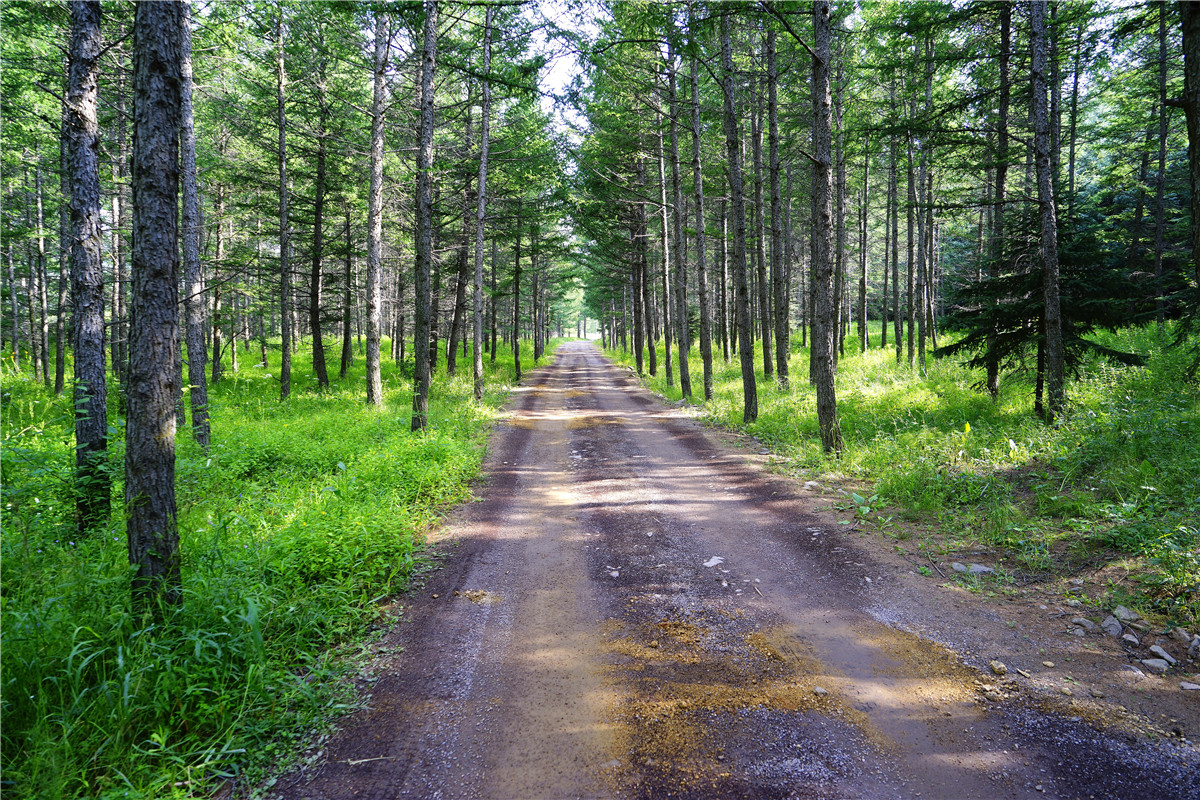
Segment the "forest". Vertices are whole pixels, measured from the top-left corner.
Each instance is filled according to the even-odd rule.
[[[0,257],[3,711],[1,790],[12,797],[206,797],[225,781],[259,785],[356,700],[352,680],[366,646],[439,561],[424,538],[477,485],[488,439],[515,387],[566,338],[590,339],[659,394],[716,427],[751,434],[783,474],[840,485],[846,512],[880,536],[936,550],[968,539],[1005,553],[1013,583],[1109,569],[1109,595],[1170,626],[1200,623],[1200,9],[1190,2],[928,0],[673,2],[606,0],[364,2],[7,0],[0,7]]]

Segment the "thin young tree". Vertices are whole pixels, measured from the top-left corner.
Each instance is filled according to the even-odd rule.
[[[758,415],[757,390],[753,359],[753,346],[749,307],[750,298],[746,272],[746,217],[737,112],[736,77],[733,64],[729,13],[721,13],[720,29],[722,68],[722,83],[728,181],[734,226],[733,235],[733,268],[735,287],[735,311],[743,387],[743,421],[747,423],[755,421]]]
[[[179,139],[182,105],[185,4],[181,2],[138,3],[134,28],[134,133],[132,157],[133,229],[131,312],[132,317],[128,386],[128,417],[126,434],[125,489],[129,559],[135,570],[132,588],[135,611],[156,614],[182,599],[175,492],[175,408],[178,389],[178,288],[179,242],[178,229]]]
[[[1048,421],[1053,421],[1061,415],[1065,406],[1065,359],[1059,287],[1059,261],[1050,128],[1051,122],[1047,96],[1049,40],[1046,22],[1047,0],[1035,0],[1031,6],[1031,64],[1032,114],[1039,211],[1041,227],[1041,254],[1043,265],[1043,333],[1045,344],[1045,362],[1047,401],[1045,410]]]
[[[381,288],[383,151],[386,92],[385,78],[390,37],[390,17],[384,10],[376,10],[374,23],[373,96],[371,116],[370,153],[370,173],[368,193],[367,265],[366,278],[366,366],[367,402],[380,407],[383,403],[380,356],[381,319]]]
[[[491,39],[494,9],[490,4],[485,10],[482,91],[480,159],[478,177],[474,262],[473,331],[473,386],[475,399],[482,400],[483,394],[483,255],[487,202],[487,184],[489,151],[491,91],[489,74],[491,66]]]
[[[180,146],[183,198],[182,221],[182,250],[185,298],[187,369],[190,405],[192,413],[192,434],[197,443],[205,449],[209,448],[211,435],[207,404],[207,384],[205,365],[207,360],[204,318],[203,281],[200,258],[200,205],[196,159],[196,140],[193,101],[192,42],[190,20],[190,4],[184,3],[182,74],[183,78]]]
[[[98,63],[102,48],[100,2],[91,0],[76,0],[71,3],[70,67],[65,106],[68,158],[70,178],[71,292],[73,323],[75,433],[76,437],[76,526],[82,532],[104,523],[109,517],[111,479],[106,466],[107,444],[107,404],[104,341],[104,291],[101,260],[101,212],[98,149]]]

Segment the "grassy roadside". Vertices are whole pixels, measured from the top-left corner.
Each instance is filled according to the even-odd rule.
[[[26,376],[5,369],[2,402],[3,537],[0,541],[0,621],[3,638],[3,795],[8,798],[205,796],[220,780],[239,776],[252,783],[300,738],[349,708],[353,698],[346,680],[385,598],[400,592],[427,566],[421,542],[446,507],[467,498],[481,463],[486,436],[510,388],[511,354],[502,354],[494,366],[485,358],[488,390],[482,403],[472,398],[469,360],[459,359],[459,376],[448,380],[443,361],[434,380],[427,433],[410,434],[411,380],[385,359],[383,408],[367,407],[361,357],[347,378],[318,393],[306,358],[297,358],[291,400],[278,401],[278,382],[270,368],[247,366],[209,390],[214,446],[204,454],[183,431],[178,438],[177,484],[184,581],[184,604],[157,629],[130,614],[122,509],[123,422],[115,424],[110,453],[115,481],[113,518],[104,530],[80,539],[71,526],[72,427],[69,397],[56,398]]]
[[[856,338],[848,339],[838,375],[839,412],[847,450],[841,459],[827,459],[820,451],[813,390],[807,383],[808,350],[796,348],[790,360],[791,388],[784,391],[758,373],[760,418],[748,427],[741,422],[741,380],[736,361],[715,364],[714,399],[700,408],[707,423],[751,434],[777,457],[777,466],[787,472],[842,488],[847,494],[840,506],[880,533],[934,555],[982,548],[996,553],[1000,582],[1048,582],[1086,570],[1106,585],[1105,595],[1092,600],[1123,602],[1167,624],[1194,625],[1200,618],[1200,391],[1185,380],[1186,354],[1165,347],[1171,336],[1151,329],[1128,329],[1109,335],[1104,344],[1144,354],[1147,366],[1133,368],[1092,359],[1068,385],[1070,409],[1063,423],[1049,428],[1031,414],[1033,387],[1027,376],[1007,377],[997,403],[973,388],[983,376],[950,360],[930,360],[925,373],[895,364],[894,349],[859,352]],[[671,400],[680,400],[679,387],[667,385],[660,355],[658,376],[644,378],[648,387]],[[700,392],[700,358],[695,350],[689,358],[694,390]],[[633,367],[632,353],[608,351],[617,362]]]

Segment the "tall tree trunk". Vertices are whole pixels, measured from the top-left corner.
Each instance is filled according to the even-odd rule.
[[[1000,95],[998,108],[995,195],[992,223],[992,248],[989,271],[992,280],[1000,278],[1002,264],[1007,249],[1006,230],[1007,179],[1009,163],[1010,62],[1011,54],[1011,6],[1007,3],[999,3],[1001,30],[1001,46],[999,64]],[[989,394],[994,401],[999,398],[999,360],[995,352],[997,333],[994,327],[987,337],[986,384]]]
[[[45,220],[42,163],[40,148],[35,147],[35,164],[36,226],[37,258],[36,262],[37,278],[37,333],[41,358],[41,375],[44,386],[49,390],[52,386],[49,368],[50,359],[49,348],[48,301],[45,236]]]
[[[124,53],[119,47],[116,53],[116,69],[115,104],[116,108],[115,133],[117,156],[114,160],[113,168],[115,183],[112,201],[114,226],[112,246],[113,309],[110,342],[112,370],[118,379],[118,386],[122,385],[125,379],[128,356],[129,319],[127,304],[129,277],[127,265],[127,254],[124,250],[122,232],[130,230],[129,203],[125,194],[128,176],[128,154],[126,136],[128,121],[126,99],[125,71],[126,65]]]
[[[490,363],[494,365],[497,357],[498,336],[499,330],[497,307],[498,284],[497,279],[497,268],[499,257],[498,248],[498,240],[493,237],[490,265],[490,294],[489,307],[490,327],[491,331],[489,353]]]
[[[421,100],[417,163],[417,217],[415,295],[414,390],[411,429],[415,431],[423,430],[427,424],[431,369],[430,356],[431,309],[430,278],[432,259],[433,190],[431,173],[433,162],[434,93],[433,88],[436,65],[436,38],[439,7],[438,0],[424,0],[424,24],[421,65]]]
[[[201,216],[196,158],[193,98],[192,45],[190,22],[190,4],[184,4],[182,86],[182,114],[180,144],[183,204],[182,213],[182,256],[184,276],[187,364],[187,375],[192,416],[192,436],[204,450],[210,446],[211,435],[207,404],[207,388],[205,370],[207,358],[204,325],[203,278],[200,257]]]
[[[1156,317],[1159,328],[1164,324],[1165,310],[1163,275],[1163,259],[1165,247],[1165,197],[1168,125],[1167,106],[1167,49],[1166,22],[1167,6],[1165,2],[1158,5],[1159,73],[1159,94],[1158,98],[1159,106],[1162,111],[1158,116],[1159,124],[1159,141],[1155,196],[1155,246],[1154,261],[1156,308]]]
[[[764,191],[764,169],[762,153],[763,96],[755,77],[754,104],[755,108],[752,117],[752,158],[754,175],[754,236],[755,246],[754,257],[757,297],[758,320],[764,359],[764,378],[769,379],[774,376],[774,350],[772,342],[773,330],[771,308],[771,296],[766,253],[766,235]]]
[[[70,139],[67,106],[64,101],[61,112],[59,159],[60,164],[59,232],[58,260],[59,264],[57,313],[55,326],[56,352],[54,395],[61,395],[65,388],[66,340],[69,328],[67,323],[69,296],[68,290],[71,279],[70,255],[72,247],[70,238],[71,226],[70,203],[71,199],[70,184],[71,180],[69,148]],[[18,349],[14,343],[13,353],[17,355]]]
[[[721,15],[722,81],[728,178],[734,225],[733,238],[733,269],[735,285],[735,300],[744,401],[743,422],[749,423],[757,420],[758,412],[756,377],[754,373],[752,331],[750,325],[749,305],[750,301],[746,272],[746,221],[737,112],[736,86],[730,35],[730,23],[728,15]]]
[[[790,338],[788,312],[788,290],[784,260],[783,208],[781,194],[777,84],[778,80],[776,45],[776,31],[769,27],[767,39],[768,118],[769,161],[771,202],[771,241],[770,276],[773,298],[773,312],[775,347],[775,365],[776,379],[784,389],[789,385],[788,358],[790,352]]]
[[[916,302],[916,275],[918,268],[915,252],[916,241],[915,226],[917,211],[917,186],[913,147],[913,136],[911,129],[906,132],[907,181],[907,225],[906,234],[907,256],[906,283],[906,311],[907,323],[906,346],[907,360],[910,368],[915,366]]]
[[[111,480],[106,466],[107,430],[104,336],[104,293],[101,259],[101,223],[97,112],[98,98],[98,63],[102,46],[100,2],[73,0],[70,7],[72,24],[70,48],[70,70],[66,99],[71,186],[70,200],[74,373],[74,398],[76,446],[76,526],[81,533],[105,523],[109,517]]]
[[[633,343],[636,371],[639,376],[644,375],[645,314],[646,308],[644,286],[646,282],[645,265],[640,258],[639,241],[644,234],[639,225],[639,209],[643,207],[640,201],[633,212],[629,227],[630,243],[630,272],[633,296]],[[640,196],[645,187],[645,166],[643,158],[637,157],[635,169],[637,177],[637,191]]]
[[[881,328],[880,343],[881,349],[886,350],[888,346],[889,304],[889,276],[892,254],[892,242],[890,234],[894,212],[893,204],[895,199],[891,189],[892,172],[889,172],[888,185],[888,192],[885,202],[884,247],[883,270],[883,284],[881,294]]]
[[[370,143],[370,171],[368,195],[366,298],[366,387],[367,403],[379,407],[383,402],[380,357],[381,323],[381,289],[383,152],[386,87],[385,81],[391,32],[389,12],[376,9],[374,23],[373,90]],[[398,338],[403,341],[402,333]]]
[[[706,402],[713,398],[713,370],[710,299],[709,295],[704,191],[701,158],[701,139],[699,73],[697,66],[697,51],[693,50],[689,63],[689,73],[691,90],[692,162],[697,258],[696,266],[698,287],[700,347],[703,369],[703,391]],[[690,36],[694,36],[694,20],[689,6],[688,28]],[[699,46],[694,40],[690,43],[695,47]]]
[[[868,227],[870,146],[869,132],[864,140],[863,186],[860,213],[860,238],[859,245],[860,273],[858,285],[858,330],[860,341],[860,352],[865,353],[868,345],[869,333],[867,325],[867,309]]]
[[[224,353],[222,324],[222,299],[224,283],[223,267],[225,258],[225,238],[224,231],[225,203],[224,188],[219,188],[217,194],[215,209],[216,253],[213,267],[214,283],[212,294],[213,302],[211,319],[212,345],[212,356],[211,379],[215,386],[222,379],[222,360]]]
[[[841,453],[843,446],[836,401],[834,356],[837,333],[834,306],[836,300],[833,267],[830,250],[833,243],[832,192],[831,100],[830,95],[831,27],[829,2],[818,0],[814,4],[814,55],[812,61],[813,145],[814,167],[814,197],[817,214],[813,235],[813,280],[816,291],[812,345],[818,421],[823,450],[827,453]]]
[[[6,246],[8,279],[12,318],[12,354],[14,367],[20,368],[21,351],[20,346],[21,317],[19,291],[19,286],[16,276],[14,256],[14,246],[11,239]]]
[[[1189,147],[1189,179],[1191,203],[1191,218],[1192,260],[1195,284],[1200,293],[1200,5],[1190,2],[1178,2],[1182,25],[1182,48],[1184,56],[1184,96],[1181,102],[1185,112]],[[1200,308],[1200,296],[1198,294],[1196,308]]]
[[[447,375],[454,376],[457,370],[457,350],[464,337],[466,321],[466,289],[471,280],[470,240],[472,231],[472,217],[470,203],[470,193],[471,175],[467,172],[464,176],[464,185],[462,197],[462,227],[458,251],[458,267],[455,284],[455,299],[449,340],[447,348]],[[473,123],[470,111],[470,90],[468,86],[464,149],[465,153],[471,153],[473,134]]]
[[[323,233],[326,186],[326,156],[327,144],[326,137],[328,109],[324,98],[321,98],[318,119],[316,165],[314,192],[314,211],[309,303],[309,326],[312,337],[312,362],[319,389],[327,389],[329,385],[322,333],[321,308],[323,289],[323,276],[322,267],[324,243]],[[232,348],[236,354],[236,342]]]
[[[339,378],[344,379],[353,360],[352,323],[352,317],[354,309],[354,288],[353,249],[350,206],[348,202],[344,206],[345,220],[344,285],[343,290],[342,336]]]
[[[833,253],[834,265],[834,327],[836,339],[833,360],[835,370],[839,357],[844,355],[844,349],[847,309],[844,301],[846,286],[846,267],[845,263],[847,232],[846,219],[846,156],[844,144],[844,63],[841,40],[839,36],[837,53],[833,55],[837,62],[836,91],[833,95],[832,119],[836,132],[833,155],[836,171],[834,189],[836,194],[834,216],[836,243]]]
[[[730,360],[730,331],[728,301],[729,277],[729,251],[728,232],[729,222],[728,203],[723,195],[720,201],[721,237],[721,254],[718,301],[719,305],[720,335],[723,361],[727,364]]]
[[[521,233],[523,200],[518,196],[516,223],[516,238],[514,254],[513,283],[512,334],[511,342],[514,359],[514,382],[519,382],[522,376],[520,357],[520,289],[521,267]]]
[[[130,564],[135,567],[132,591],[135,611],[159,616],[166,606],[178,605],[182,598],[175,492],[175,410],[178,392],[178,185],[179,181],[178,142],[181,122],[184,3],[138,3],[135,14],[133,188],[131,327],[125,469],[125,503]]]
[[[477,186],[477,197],[475,239],[473,312],[473,389],[475,400],[483,400],[483,253],[487,203],[487,185],[489,152],[491,89],[490,83],[491,53],[491,39],[494,8],[488,5],[485,12],[484,47],[483,61],[480,156]]]
[[[1031,6],[1031,51],[1032,107],[1039,207],[1041,223],[1041,252],[1043,264],[1043,308],[1047,399],[1046,414],[1048,421],[1056,420],[1065,408],[1065,363],[1059,289],[1059,271],[1056,210],[1052,176],[1051,121],[1047,104],[1047,66],[1049,45],[1046,26],[1047,0],[1034,0]]]
[[[284,60],[284,8],[282,4],[277,10],[276,32],[277,36],[276,52],[277,152],[277,166],[279,178],[279,264],[281,284],[281,302],[280,307],[281,339],[280,399],[287,399],[290,393],[292,344],[292,295],[290,255],[289,189],[287,176],[285,91],[287,78]],[[214,317],[213,324],[215,329],[218,322]]]
[[[674,47],[668,47],[669,110],[669,128],[673,199],[672,216],[672,245],[674,260],[674,282],[673,293],[675,298],[676,336],[678,351],[678,364],[681,392],[684,398],[692,398],[689,363],[690,339],[690,329],[687,299],[687,269],[685,247],[684,214],[684,197],[682,187],[678,138],[678,102],[676,69]]]
[[[667,383],[669,387],[674,387],[673,358],[671,347],[673,338],[672,329],[672,322],[676,316],[671,308],[673,294],[670,289],[670,268],[672,247],[670,243],[670,226],[668,221],[669,207],[667,200],[665,148],[661,131],[657,134],[659,193],[662,269],[662,313],[664,348],[664,360]]]

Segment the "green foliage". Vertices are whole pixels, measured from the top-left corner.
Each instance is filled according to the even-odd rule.
[[[485,435],[506,392],[511,363],[502,356],[491,373],[485,402],[474,402],[469,375],[434,381],[429,430],[420,436],[409,433],[410,389],[397,372],[385,372],[385,405],[379,411],[364,403],[361,368],[325,392],[298,391],[287,403],[277,401],[278,385],[262,367],[245,368],[210,390],[214,445],[206,454],[181,432],[177,468],[184,589],[183,603],[156,626],[130,614],[129,571],[119,503],[105,531],[81,540],[73,535],[71,484],[73,457],[68,400],[51,396],[26,376],[5,371],[3,396],[3,446],[0,457],[5,522],[2,541],[3,725],[3,796],[17,798],[207,796],[222,778],[262,778],[263,770],[330,717],[350,707],[353,693],[345,677],[368,623],[380,614],[379,601],[405,589],[428,561],[422,535],[447,504],[464,500],[479,469]],[[109,453],[113,466],[121,464],[123,445],[119,426]],[[311,375],[298,371],[296,386],[310,385]]]
[[[1177,620],[1200,619],[1200,572],[1195,535],[1200,523],[1200,392],[1187,378],[1190,357],[1184,348],[1171,347],[1172,328],[1124,330],[1091,334],[1101,348],[1135,353],[1144,365],[1115,364],[1094,351],[1080,355],[1069,414],[1060,424],[1048,428],[1029,412],[1032,385],[1020,375],[1007,379],[997,403],[976,389],[981,371],[938,359],[924,373],[894,364],[894,350],[871,349],[861,356],[852,336],[838,368],[838,399],[846,451],[839,460],[822,454],[816,422],[814,390],[806,382],[808,351],[796,350],[791,361],[792,386],[786,392],[760,375],[759,420],[748,426],[742,424],[738,364],[716,362],[715,399],[703,407],[703,416],[711,423],[748,432],[785,459],[786,468],[799,474],[868,483],[871,488],[847,495],[846,508],[884,528],[894,513],[921,529],[934,526],[945,535],[1006,550],[1023,569],[1038,573],[1058,567],[1058,552],[1133,559],[1145,595],[1140,604]],[[681,395],[661,377],[646,377],[648,386],[675,401]],[[632,353],[609,351],[616,360],[632,365]]]

